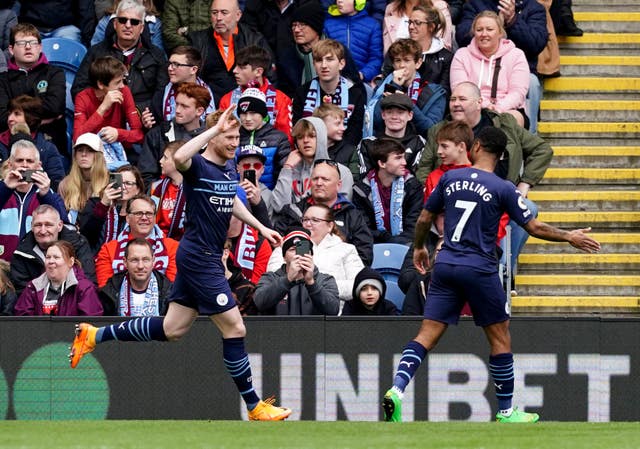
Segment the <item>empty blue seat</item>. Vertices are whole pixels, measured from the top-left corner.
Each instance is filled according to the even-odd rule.
[[[62,38],[47,38],[42,40],[42,49],[50,64],[60,67],[75,74],[79,67],[87,52],[86,47],[79,42],[70,39]]]
[[[385,280],[387,288],[386,295],[386,299],[394,303],[398,310],[402,312],[403,302],[404,304],[405,295],[400,288],[396,282],[391,280]]]
[[[379,272],[388,281],[397,281],[404,259],[409,248],[408,246],[400,244],[388,243],[379,243],[373,245],[374,253],[372,268]]]

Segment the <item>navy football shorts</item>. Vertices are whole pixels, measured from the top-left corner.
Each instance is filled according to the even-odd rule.
[[[235,307],[236,303],[228,283],[224,275],[224,271],[220,262],[219,267],[210,265],[206,267],[189,264],[179,264],[177,274],[171,292],[169,301],[173,301],[181,305],[197,310],[200,315],[213,315],[222,313]]]
[[[449,324],[457,324],[464,303],[468,301],[473,314],[475,325],[483,327],[508,320],[510,316],[505,292],[497,272],[485,272],[470,266],[436,263],[433,270],[425,304],[424,318]]]

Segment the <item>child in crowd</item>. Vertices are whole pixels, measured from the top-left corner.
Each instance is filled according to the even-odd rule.
[[[399,39],[391,45],[388,52],[393,65],[394,71],[386,77],[374,93],[371,101],[375,104],[373,116],[373,130],[378,131],[385,129],[380,110],[380,99],[384,96],[398,92],[408,95],[414,105],[412,122],[419,134],[425,136],[429,128],[443,119],[447,103],[447,91],[438,84],[431,84],[421,78],[418,70],[422,62],[422,50],[419,44],[411,39]]]
[[[327,131],[328,154],[331,159],[344,165],[348,165],[356,149],[354,145],[345,141],[343,138],[345,130],[344,121],[345,112],[339,106],[329,103],[323,103],[314,111],[313,116],[321,118],[325,124]]]
[[[337,0],[335,4],[329,6],[328,11],[329,16],[325,21],[325,33],[328,38],[337,40],[350,50],[359,71],[360,79],[369,83],[380,71],[383,59],[382,30],[379,21],[369,16],[365,8],[366,0]]]
[[[390,316],[400,315],[400,313],[394,304],[390,301],[385,299],[386,289],[386,284],[384,279],[381,274],[369,267],[364,267],[357,275],[354,281],[353,296],[352,300],[345,303],[342,312],[341,316],[367,315]]]
[[[152,184],[151,191],[151,196],[156,204],[157,211],[156,218],[156,223],[160,228],[166,237],[169,237],[179,241],[184,233],[184,227],[186,200],[183,190],[183,177],[181,173],[175,166],[173,156],[178,148],[187,142],[181,140],[168,143],[160,160],[160,164],[162,173],[162,178]]]
[[[240,134],[240,146],[255,145],[261,148],[265,161],[265,170],[260,179],[268,188],[273,189],[281,169],[291,151],[291,147],[286,134],[271,125],[265,96],[263,92],[257,88],[247,88],[237,102],[237,113],[241,123]]]
[[[236,104],[247,88],[256,88],[264,94],[269,119],[274,128],[286,134],[290,144],[294,144],[291,136],[292,118],[292,102],[290,97],[274,87],[267,78],[271,65],[271,58],[268,51],[260,47],[253,45],[241,49],[236,52],[233,73],[238,87],[224,95],[220,101],[219,109],[226,109],[231,103]]]
[[[293,118],[296,123],[301,117],[309,117],[323,103],[330,103],[338,105],[345,113],[344,121],[346,129],[343,137],[346,142],[357,145],[361,139],[364,116],[364,108],[367,96],[364,88],[361,82],[355,82],[341,75],[341,71],[345,66],[345,48],[341,43],[332,39],[323,39],[313,46],[313,63],[317,76],[297,89],[293,104]]]

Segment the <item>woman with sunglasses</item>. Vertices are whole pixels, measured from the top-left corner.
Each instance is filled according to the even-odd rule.
[[[99,196],[91,197],[84,208],[78,216],[77,224],[80,232],[86,237],[95,255],[105,242],[116,239],[126,224],[126,204],[129,199],[137,195],[145,192],[144,182],[138,168],[126,164],[115,171],[122,176],[122,185],[118,185],[118,180],[112,181],[106,186]]]
[[[354,245],[345,242],[342,234],[337,226],[333,212],[330,208],[324,205],[316,204],[307,208],[301,221],[304,228],[309,230],[313,247],[313,259],[320,272],[334,277],[338,287],[340,301],[351,301],[354,279],[364,265]],[[281,249],[276,247],[273,252],[266,271],[275,271],[281,267],[284,261]]]

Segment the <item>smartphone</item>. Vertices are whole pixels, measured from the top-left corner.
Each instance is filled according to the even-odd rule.
[[[122,188],[123,184],[123,178],[121,173],[110,173],[109,176],[109,184],[110,186],[111,184],[114,189]],[[120,196],[121,198],[122,196],[122,192]]]
[[[244,170],[243,175],[243,180],[246,180],[250,182],[254,185],[257,185],[256,178],[256,170],[252,169],[247,169],[249,170]]]
[[[397,88],[396,88],[389,83],[385,85],[384,90],[385,93],[389,93],[392,94],[397,92]]]
[[[311,253],[311,245],[310,241],[305,239],[300,239],[302,240],[298,240],[295,244],[296,252],[297,255],[305,255]]]
[[[21,171],[22,179],[23,181],[31,183],[33,181],[32,177],[33,173],[40,173],[44,171],[40,170],[34,170],[29,169]]]

